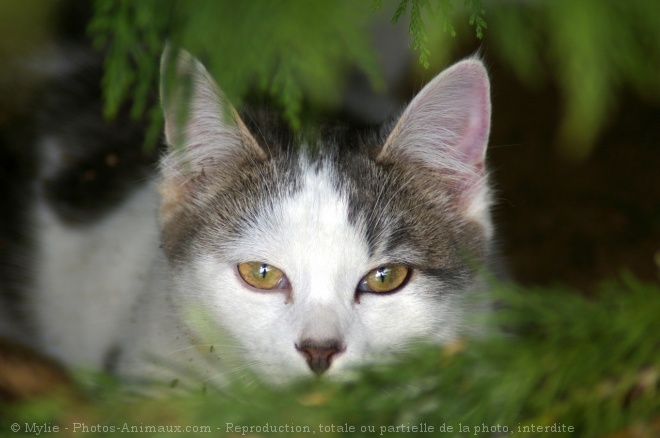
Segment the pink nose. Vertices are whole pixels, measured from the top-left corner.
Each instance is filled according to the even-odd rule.
[[[305,358],[309,367],[315,374],[320,375],[326,371],[330,367],[333,356],[342,351],[341,345],[339,341],[335,340],[315,341],[307,338],[298,345],[296,344],[296,348]]]

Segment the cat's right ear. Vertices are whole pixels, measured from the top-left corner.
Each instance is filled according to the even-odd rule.
[[[436,181],[441,182],[451,195],[452,205],[463,215],[480,223],[490,232],[489,206],[491,201],[484,162],[489,135],[491,106],[489,79],[483,63],[477,59],[467,59],[455,64],[438,75],[423,88],[408,106],[392,130],[377,158],[380,162],[411,162],[418,166],[431,169]],[[437,187],[432,183],[428,187]]]
[[[224,163],[231,162],[233,158],[247,154],[265,158],[265,153],[259,146],[233,107],[227,100],[203,65],[190,54],[183,50],[175,51],[168,47],[164,51],[161,61],[161,101],[165,118],[165,136],[170,152],[163,164],[165,176],[174,176],[187,181],[202,173],[209,174]]]
[[[168,153],[161,161],[161,171],[164,179],[161,188],[164,205],[179,203],[189,196],[194,194],[201,176],[210,177],[238,164],[247,158],[252,160],[265,159],[266,155],[203,65],[187,52],[166,47],[161,59],[161,79],[160,92],[165,121],[165,136],[168,146]]]

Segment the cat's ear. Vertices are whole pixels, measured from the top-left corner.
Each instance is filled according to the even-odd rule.
[[[161,196],[161,217],[164,221],[170,213],[176,211],[186,201],[194,197],[207,179],[236,168],[246,160],[258,160],[266,158],[266,154],[251,134],[233,107],[227,100],[203,65],[187,52],[182,50],[176,52],[168,47],[164,51],[161,61],[161,81],[160,92],[165,121],[165,136],[169,151],[161,160],[161,171],[163,178],[160,188]]]
[[[203,65],[187,52],[181,49],[175,53],[169,46],[164,52],[161,61],[161,102],[165,117],[165,137],[170,151],[162,161],[162,169],[165,178],[174,178],[183,183],[193,180],[201,174],[207,175],[226,165],[235,164],[235,160],[248,154],[256,158],[266,158],[265,153],[257,143],[233,107],[227,100]]]
[[[489,200],[484,163],[490,127],[490,84],[485,68],[480,60],[468,59],[454,65],[438,75],[422,89],[405,110],[387,139],[378,156],[379,161],[400,161],[409,162],[432,169],[454,195],[454,202],[462,213],[483,223],[487,223]]]

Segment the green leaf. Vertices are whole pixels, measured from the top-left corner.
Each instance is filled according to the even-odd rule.
[[[396,24],[401,17],[405,14],[407,7],[408,1],[410,0],[401,0],[401,1],[391,21],[393,23],[391,24]]]

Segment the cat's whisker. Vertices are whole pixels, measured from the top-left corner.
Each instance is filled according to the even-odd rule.
[[[246,371],[251,369],[254,365],[258,365],[258,361],[253,360],[243,363],[242,365],[236,366],[228,370],[224,370],[213,375],[201,381],[202,384],[205,384],[215,380],[221,379],[225,379],[229,376],[234,375],[235,379],[227,379],[227,381],[222,383],[219,387],[223,387],[231,383],[241,377],[241,375],[236,376],[237,373],[242,373]]]
[[[260,144],[263,144],[267,151],[269,155],[272,155],[272,152],[268,143],[267,139],[262,130],[260,125],[255,119],[252,114],[248,113],[250,112],[245,112],[244,115],[248,117],[257,131],[258,136],[260,136],[263,142]]]
[[[256,161],[252,156],[248,156],[248,159],[253,166],[255,168],[258,170],[260,177],[268,193],[270,199],[275,199],[273,191],[269,183],[269,180],[264,173],[261,163],[257,163]],[[268,147],[267,143],[264,136],[264,143]],[[256,128],[260,131],[260,127]],[[269,152],[270,155],[270,149]],[[263,134],[262,135],[263,138]]]
[[[374,217],[380,216],[378,210],[379,204],[381,197],[391,182],[392,172],[394,172],[390,169],[385,176],[385,177],[380,186],[378,194],[374,203],[373,207],[367,216],[365,221],[367,224],[371,224]]]
[[[389,199],[387,203],[382,209],[382,211],[386,211],[389,206],[399,193],[411,183],[413,182],[414,178],[413,176],[410,176],[406,181],[401,184]]]
[[[390,197],[387,202],[382,208],[378,208],[377,203],[374,207],[374,210],[378,210],[380,214],[378,214],[370,218],[370,222],[366,224],[370,228],[379,230],[373,240],[377,241],[382,240],[385,236],[386,232],[390,233],[393,231],[385,224],[381,224],[384,226],[378,226],[384,219],[382,218],[386,217],[383,213],[387,211],[387,209],[391,203],[402,190],[410,184],[411,184],[415,177],[411,176],[398,187],[398,188]]]
[[[210,350],[212,347],[214,351],[216,348],[223,349],[228,349],[249,351],[249,348],[241,345],[235,344],[222,344],[210,343],[208,344],[196,344],[180,348],[166,353],[166,357],[167,356],[186,351],[193,349],[205,349]]]

